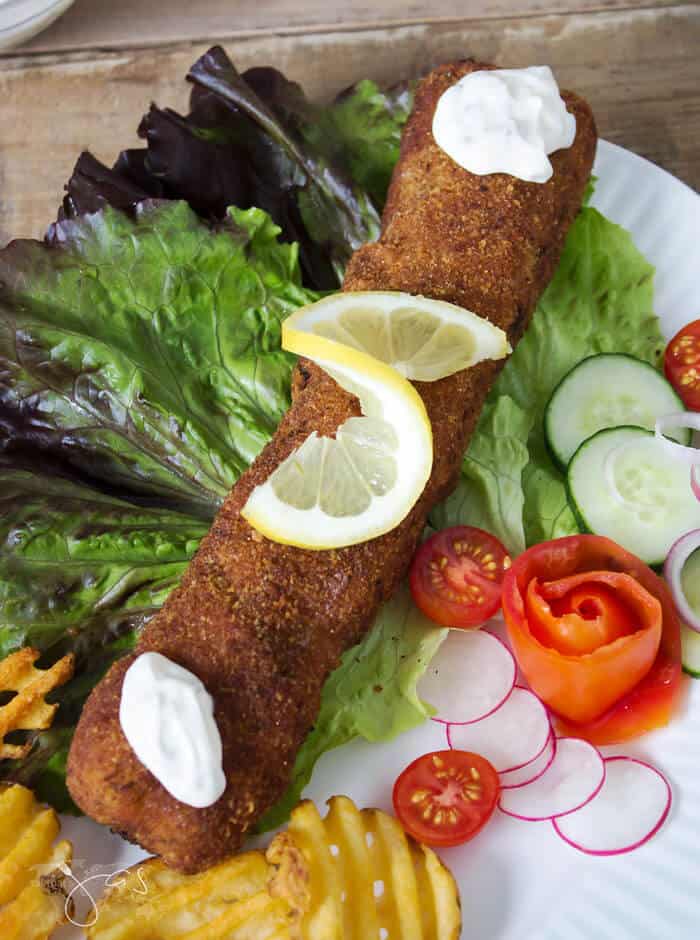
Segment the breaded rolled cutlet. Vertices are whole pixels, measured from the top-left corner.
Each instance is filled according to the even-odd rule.
[[[177,590],[144,630],[135,653],[116,663],[88,698],[69,753],[68,782],[73,799],[87,813],[186,873],[202,870],[237,850],[255,822],[286,790],[299,747],[315,722],[323,683],[346,649],[359,641],[370,627],[381,603],[391,595],[405,574],[432,506],[449,492],[487,393],[503,363],[488,362],[433,383],[415,383],[430,415],[434,438],[434,466],[422,496],[398,528],[377,539],[333,551],[310,551],[267,541],[239,515],[250,493],[313,431],[330,436],[346,418],[360,413],[357,401],[314,364],[301,360],[295,373],[293,403],[271,442],[231,491]],[[506,330],[513,345],[520,338],[540,296],[554,272],[568,228],[578,212],[594,159],[596,131],[589,105],[571,93],[562,94],[578,130],[573,145],[552,155],[554,175],[546,184],[527,183],[507,175],[476,176],[459,167],[435,144],[430,127],[438,97],[464,74],[490,66],[465,61],[436,68],[419,86],[385,209],[381,240],[356,252],[347,271],[344,290],[400,290],[447,300],[477,312]],[[137,759],[120,729],[119,708],[123,677],[137,654],[156,650],[199,676],[214,699],[228,786],[223,796],[209,808],[197,809],[176,801]]]

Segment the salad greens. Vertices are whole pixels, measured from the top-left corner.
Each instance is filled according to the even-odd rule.
[[[492,390],[464,460],[461,480],[456,492],[435,516],[440,525],[478,524],[493,532],[514,552],[528,545],[580,531],[568,503],[564,476],[552,461],[545,444],[543,414],[547,403],[558,382],[580,361],[596,353],[621,351],[659,366],[665,344],[653,308],[653,271],[625,230],[604,218],[596,209],[584,206],[569,233],[557,272],[543,295],[530,326]]]
[[[300,87],[272,68],[254,68],[240,75],[221,47],[213,47],[193,65],[187,77],[194,85],[187,117],[153,105],[139,125],[139,135],[146,140],[147,148],[123,151],[111,171],[88,154],[81,155],[69,183],[59,218],[72,218],[108,205],[130,211],[145,197],[185,199],[194,211],[207,220],[224,219],[229,206],[263,209],[281,229],[284,240],[297,243],[305,285],[318,289],[335,289],[341,284],[344,267],[355,249],[378,236],[380,203],[374,204],[359,177],[353,178],[349,172],[357,162],[357,147],[348,149],[349,164],[337,159],[348,143],[332,131],[345,124],[345,115],[361,111],[354,124],[360,139],[369,128],[397,144],[401,125],[407,114],[406,93],[378,94],[371,113],[363,113],[366,87],[350,93],[337,105],[322,109],[309,103]],[[397,153],[380,151],[368,164],[368,172],[388,180]]]
[[[413,95],[413,83],[400,83],[383,91],[371,80],[362,80],[339,96],[331,106],[319,110],[313,122],[305,126],[304,137],[319,147],[325,147],[329,155],[334,161],[346,167],[354,180],[367,191],[378,209],[383,207],[393,170],[398,158],[402,129],[411,111]]]
[[[208,526],[203,522],[169,510],[140,507],[105,494],[82,483],[46,473],[42,467],[18,467],[4,459],[0,463],[0,658],[25,645],[41,650],[40,667],[70,652],[75,656],[75,677],[52,696],[61,703],[52,728],[36,735],[35,748],[24,761],[4,761],[0,766],[0,777],[36,786],[40,796],[62,811],[74,808],[65,789],[65,761],[73,730],[87,695],[113,662],[134,645],[139,631],[177,584]]]
[[[289,403],[293,358],[280,349],[280,324],[291,311],[337,285],[353,248],[374,236],[413,95],[409,84],[384,91],[363,80],[325,107],[310,104],[299,87],[272,68],[256,68],[239,75],[221,49],[213,48],[191,68],[192,92],[188,116],[152,106],[138,128],[146,147],[122,152],[111,170],[85,152],[76,163],[57,222],[50,227],[45,242],[14,242],[0,253],[0,656],[28,643],[42,650],[42,666],[71,651],[78,665],[73,680],[53,695],[61,705],[53,728],[37,735],[28,758],[0,765],[0,776],[29,784],[59,809],[72,808],[65,787],[65,761],[74,727],[86,696],[112,662],[135,644],[139,631],[174,588],[226,492],[269,439]],[[476,524],[496,533],[515,554],[533,541],[574,530],[562,479],[545,453],[541,415],[554,385],[575,364],[590,353],[619,349],[655,362],[662,342],[651,308],[652,271],[624,232],[587,207],[571,230],[559,270],[537,309],[535,320],[491,394],[464,460],[458,490],[431,516],[432,525]],[[318,721],[298,755],[290,790],[260,825],[277,825],[296,800],[320,755],[358,735],[379,741],[421,722],[429,711],[416,695],[416,683],[445,633],[422,619],[405,589],[383,608],[366,639],[349,652],[325,684]]]
[[[431,523],[437,529],[459,524],[474,525],[495,535],[513,555],[521,553],[526,547],[523,522],[524,498],[522,475],[529,462],[528,440],[533,424],[533,417],[505,393],[491,397],[484,407],[476,430],[463,460],[459,482],[450,496],[431,513]]]
[[[31,646],[56,658],[72,651],[79,661],[90,659],[98,651],[133,631],[147,614],[159,608],[172,587],[176,585],[207,530],[206,523],[167,510],[140,507],[104,494],[81,483],[11,467],[0,467],[0,607],[0,659],[21,646]]]
[[[111,208],[54,225],[52,248],[30,241],[14,241],[0,255],[0,427],[12,446],[40,448],[118,491],[149,498],[209,520],[238,476],[270,438],[289,404],[292,357],[280,349],[281,321],[293,310],[317,296],[301,286],[296,246],[278,242],[279,230],[260,209],[231,210],[226,224],[211,232],[183,202],[159,203],[142,203],[134,220]]]

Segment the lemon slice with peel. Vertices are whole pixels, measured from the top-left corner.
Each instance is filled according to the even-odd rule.
[[[303,355],[313,360],[349,392],[358,396],[364,416],[347,419],[338,429],[335,438],[319,437],[315,432],[270,475],[266,482],[254,489],[241,513],[254,528],[273,541],[314,549],[336,548],[371,539],[397,526],[418,499],[430,475],[432,464],[432,431],[424,403],[410,383],[389,366],[367,355],[320,336],[305,336]]]
[[[487,358],[502,358],[510,350],[504,333],[485,321],[452,305],[398,293],[348,292],[331,296],[297,311],[282,324],[282,347],[312,360],[360,401],[362,416],[347,419],[332,438],[319,436],[314,432],[250,495],[241,513],[251,526],[273,541],[316,550],[342,547],[375,538],[396,527],[405,518],[422,493],[431,473],[433,456],[431,426],[423,401],[406,376],[427,381],[427,374],[439,378]],[[448,328],[449,343],[439,335]],[[466,326],[459,328],[458,315],[465,319]]]
[[[325,337],[369,355],[389,365],[410,381],[432,382],[471,367],[483,360],[504,358],[511,350],[505,332],[477,314],[447,302],[396,292],[340,292],[299,309],[286,320],[283,326],[283,346],[303,354],[304,339],[298,334],[309,333]]]

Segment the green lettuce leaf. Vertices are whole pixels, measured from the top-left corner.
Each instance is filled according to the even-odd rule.
[[[314,766],[322,754],[359,736],[371,741],[387,740],[421,723],[431,714],[431,709],[417,695],[416,684],[447,634],[447,629],[437,627],[414,606],[408,589],[405,585],[381,609],[372,629],[362,642],[345,653],[341,664],[324,684],[321,706],[316,723],[297,756],[290,787],[282,800],[265,815],[258,825],[258,830],[263,832],[276,827],[285,821],[311,777]]]
[[[63,812],[73,808],[65,787],[65,760],[74,728],[86,697],[114,661],[135,645],[138,633],[178,583],[207,528],[201,521],[162,509],[143,509],[99,492],[82,483],[0,464],[0,658],[25,645],[41,650],[40,666],[47,666],[69,652],[75,656],[75,675],[50,698],[61,703],[51,730],[34,735],[34,749],[24,761],[0,761],[0,778],[36,786],[41,796]]]
[[[548,454],[544,438],[544,409],[556,385],[581,359],[602,352],[625,352],[658,366],[664,347],[664,341],[653,308],[653,268],[638,250],[628,232],[608,220],[593,208],[585,206],[572,226],[556,273],[541,299],[531,325],[501,375],[494,389],[494,395],[507,395],[534,420],[528,442],[530,461],[523,474],[525,505],[524,522],[527,544],[577,532],[578,527],[568,504],[563,476],[555,467]]]
[[[203,225],[184,202],[141,204],[135,221],[111,208],[56,225],[56,248],[30,241],[15,241],[0,253],[0,436],[6,447],[39,448],[116,490],[210,518],[237,478],[268,441],[289,404],[293,357],[280,349],[280,324],[291,311],[318,296],[301,287],[296,246],[278,242],[279,230],[261,210],[230,210],[230,223],[215,232]]]
[[[201,218],[214,222],[225,218],[228,206],[263,208],[280,228],[283,241],[297,243],[304,284],[320,291],[338,288],[352,250],[379,235],[379,216],[399,150],[401,130],[411,108],[414,83],[402,83],[384,91],[371,81],[360,81],[324,107],[309,102],[300,86],[272,67],[255,67],[239,74],[221,47],[213,47],[193,65],[188,77],[194,84],[187,116],[152,104],[137,128],[146,147],[123,150],[111,169],[86,152],[81,154],[70,177],[58,217],[61,222],[110,206],[131,213],[146,198],[185,200]],[[56,241],[56,226],[51,226],[47,238]]]
[[[430,522],[437,529],[459,524],[476,526],[496,535],[514,556],[525,550],[525,535],[523,525],[524,497],[522,475],[529,459],[527,443],[533,422],[532,417],[507,395],[498,395],[489,400],[483,410],[469,448],[464,457],[459,481],[453,493],[431,513]]]
[[[339,165],[347,167],[354,180],[368,192],[378,209],[383,208],[394,167],[398,159],[402,131],[412,108],[414,83],[403,82],[382,91],[374,81],[362,80],[346,90],[331,104],[317,113],[313,121],[304,127],[304,137],[319,148],[325,148],[332,160]]]
[[[434,525],[476,524],[495,533],[512,552],[542,541],[580,531],[568,503],[564,477],[551,460],[545,443],[543,418],[546,405],[558,382],[582,359],[601,352],[625,352],[658,366],[665,345],[653,308],[653,267],[641,255],[628,232],[605,218],[588,205],[581,210],[568,235],[558,269],[540,301],[531,324],[493,388],[465,458],[457,491],[431,515]]]
[[[93,655],[95,643],[101,646],[106,638],[116,639],[126,630],[130,633],[145,615],[159,608],[186,568],[207,528],[201,521],[162,509],[147,509],[127,503],[74,482],[38,473],[0,466],[0,658],[23,646],[31,646],[56,658],[73,651],[81,660]]]
[[[336,278],[334,283],[321,283],[320,288],[332,288],[341,285],[344,269],[353,252],[362,245],[377,238],[380,230],[379,217],[366,192],[342,169],[329,160],[325,148],[313,146],[302,130],[313,117],[314,110],[307,101],[300,87],[273,69],[251,69],[242,78],[221,47],[214,46],[198,59],[191,68],[187,77],[208,100],[225,109],[219,130],[244,140],[247,148],[256,137],[264,135],[264,153],[252,153],[249,159],[258,159],[257,173],[270,164],[279,168],[271,189],[288,189],[305,232],[311,234],[313,242],[326,253]],[[248,123],[244,127],[244,135],[240,133],[241,115]]]

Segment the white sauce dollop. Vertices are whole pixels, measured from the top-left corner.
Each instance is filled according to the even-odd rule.
[[[222,741],[214,718],[213,701],[200,679],[189,671],[158,653],[146,652],[137,657],[125,674],[120,705],[120,723],[128,742],[141,762],[178,801],[197,808],[206,807],[216,802],[225,791],[226,781],[222,766]]]
[[[510,70],[481,70],[470,73],[446,90],[438,101],[433,120],[432,130],[435,141],[454,161],[474,174],[506,173],[530,182],[544,183],[551,178],[553,170],[547,154],[572,145],[576,132],[576,119],[567,110],[552,72],[548,65]]]

